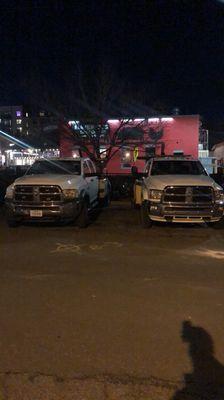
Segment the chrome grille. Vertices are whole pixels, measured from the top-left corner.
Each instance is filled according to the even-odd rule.
[[[164,189],[163,203],[182,203],[186,204],[199,203],[212,203],[214,200],[214,192],[212,187],[202,186],[169,186]]]
[[[25,204],[31,203],[36,204],[46,203],[53,202],[61,202],[62,200],[62,192],[60,187],[55,185],[40,185],[42,186],[34,185],[16,185],[15,188],[14,196],[14,200],[16,203]]]

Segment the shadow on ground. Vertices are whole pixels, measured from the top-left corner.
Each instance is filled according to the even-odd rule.
[[[192,361],[193,367],[192,373],[185,375],[185,386],[182,390],[178,390],[172,399],[173,400],[188,400],[192,399],[209,400],[224,400],[224,366],[214,357],[214,346],[212,338],[206,330],[200,327],[194,326],[188,321],[184,321],[182,329],[182,340],[188,344],[189,348],[189,355]]]

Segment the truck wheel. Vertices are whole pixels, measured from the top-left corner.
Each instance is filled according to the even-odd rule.
[[[144,201],[141,206],[140,213],[141,219],[141,223],[143,228],[148,228],[152,227],[153,221],[150,219],[149,214],[149,207],[148,209],[149,203],[146,201]]]
[[[208,223],[208,227],[209,226],[215,229],[224,229],[224,217],[222,217],[221,220],[217,221],[218,222]]]
[[[87,227],[89,223],[89,219],[88,204],[87,200],[83,200],[83,203],[82,203],[80,212],[78,217],[76,221],[77,226],[80,228],[85,228]]]
[[[104,208],[104,207],[108,207],[110,204],[110,195],[108,194],[102,199],[100,199],[99,204],[100,206]]]
[[[8,218],[7,221],[8,227],[13,228],[17,227],[19,224],[18,220],[10,218]]]
[[[131,208],[136,209],[140,209],[140,205],[138,203],[137,205],[134,199],[131,199]]]

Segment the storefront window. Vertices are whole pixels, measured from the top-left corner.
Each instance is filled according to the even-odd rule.
[[[119,133],[118,131],[118,136],[117,134],[118,139],[123,141],[126,140],[139,140],[143,139],[144,133],[144,131],[139,127],[123,127]]]

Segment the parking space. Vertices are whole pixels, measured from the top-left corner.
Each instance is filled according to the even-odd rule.
[[[32,375],[38,371],[43,375],[58,376],[64,379],[87,376],[92,378],[110,376],[120,380],[128,376],[138,380],[144,378],[147,385],[152,385],[152,376],[164,390],[170,385],[176,388],[184,378],[184,374],[192,371],[192,358],[188,353],[188,347],[182,340],[183,322],[187,320],[209,333],[214,343],[217,358],[224,364],[223,352],[224,260],[224,238],[222,230],[214,230],[204,225],[164,225],[156,224],[149,230],[142,229],[139,223],[138,210],[133,210],[128,202],[115,202],[107,209],[103,210],[87,229],[79,229],[72,224],[60,226],[50,225],[23,225],[13,229],[7,227],[3,210],[1,210],[0,235],[0,256],[1,260],[0,301],[1,323],[4,331],[0,343],[0,371]]]

